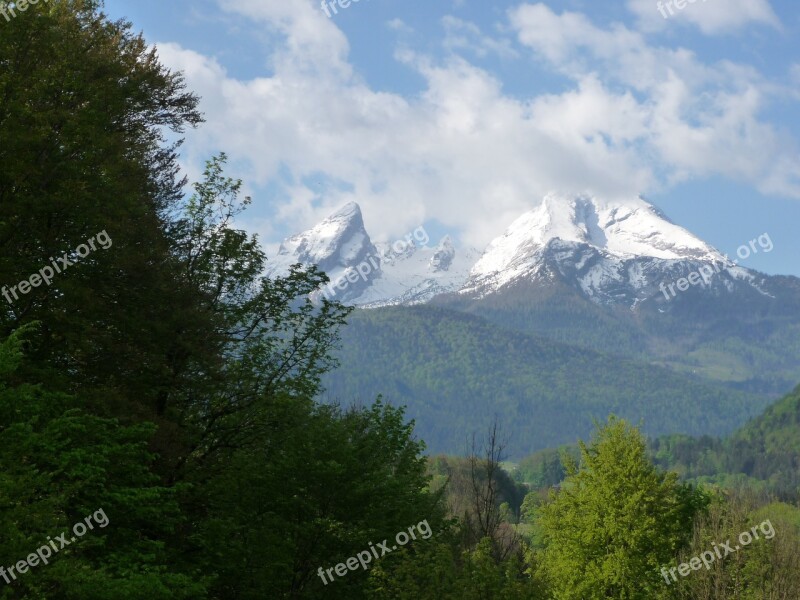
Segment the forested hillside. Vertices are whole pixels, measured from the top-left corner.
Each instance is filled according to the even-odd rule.
[[[654,437],[649,440],[648,450],[655,463],[661,468],[675,472],[685,479],[693,482],[726,488],[744,488],[770,494],[783,499],[793,500],[800,488],[800,387],[768,407],[764,412],[725,437],[704,436],[694,437],[681,434],[674,434]],[[542,449],[516,462],[515,478],[530,485],[534,489],[545,488],[559,484],[566,477],[565,461],[578,458],[578,445],[565,445],[558,448]]]
[[[323,378],[327,398],[347,403],[358,396],[383,394],[387,401],[408,407],[409,415],[417,420],[417,430],[434,452],[462,453],[466,437],[496,415],[513,441],[511,451],[517,458],[539,449],[574,442],[592,432],[593,420],[614,413],[637,423],[642,420],[644,431],[653,435],[676,432],[720,435],[731,431],[762,410],[769,402],[758,396],[705,384],[662,368],[604,355],[534,336],[506,331],[476,317],[429,306],[354,311],[341,333],[340,367]]]
[[[666,303],[660,302],[663,297],[631,307],[625,306],[608,307],[595,305],[564,283],[557,282],[547,286],[539,286],[524,282],[476,301],[449,294],[435,299],[434,304],[480,316],[509,331],[533,333],[555,341],[662,366],[679,373],[724,385],[728,388],[773,397],[787,393],[800,379],[800,279],[793,277],[774,276],[762,281],[763,293],[710,294],[697,289],[691,289]]]
[[[793,498],[800,487],[800,386],[793,392],[767,408],[765,412],[728,436],[721,439],[705,436],[698,438],[674,435],[655,439],[651,445],[657,464],[675,470],[684,477],[728,486],[743,485],[776,493],[785,498]]]

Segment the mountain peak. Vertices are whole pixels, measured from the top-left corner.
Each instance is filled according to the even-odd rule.
[[[463,292],[490,291],[522,278],[551,279],[546,273],[569,256],[574,268],[582,272],[601,262],[610,268],[595,268],[596,273],[586,272],[588,278],[620,279],[630,261],[724,261],[722,254],[687,230],[671,222],[659,209],[640,197],[623,200],[608,201],[585,195],[548,194],[536,208],[524,214],[511,224],[504,234],[490,243],[480,260],[475,264]],[[609,273],[600,273],[604,269]]]
[[[721,255],[713,248],[683,228],[671,222],[659,209],[640,197],[618,201],[606,201],[590,196],[571,196],[560,194],[548,194],[537,208],[523,215],[509,227],[504,238],[522,238],[539,246],[545,246],[556,237],[562,241],[587,244],[618,258],[649,257],[670,260],[697,259],[704,260],[720,259]]]
[[[267,276],[285,274],[291,264],[298,263],[316,265],[334,281],[339,277],[346,274],[352,267],[377,256],[377,251],[365,229],[360,207],[356,202],[349,202],[310,229],[287,238],[281,243],[278,254],[267,268]],[[341,296],[345,298],[358,294],[368,283],[367,277],[349,286]],[[380,261],[371,269],[370,279],[380,275]]]
[[[659,293],[653,287],[683,276],[704,264],[728,262],[722,254],[685,229],[671,222],[659,209],[640,197],[609,201],[591,196],[552,193],[545,196],[538,205],[515,220],[501,236],[492,241],[476,263],[477,252],[469,249],[457,250],[450,236],[444,236],[436,247],[419,247],[411,240],[399,250],[387,242],[373,243],[364,226],[361,210],[356,202],[347,203],[311,229],[285,239],[267,272],[268,276],[284,273],[294,263],[315,264],[338,286],[335,296],[338,300],[364,306],[425,302],[437,294],[455,292],[468,297],[482,297],[496,292],[510,284],[522,283],[567,285],[594,302],[633,306]],[[714,284],[733,290],[736,278],[748,275],[743,269],[740,274],[726,275]]]
[[[363,226],[363,220],[360,206],[356,201],[351,201],[344,205],[328,217],[322,222],[329,221],[342,221],[361,220]]]

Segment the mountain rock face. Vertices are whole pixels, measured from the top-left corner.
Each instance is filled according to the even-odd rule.
[[[666,301],[684,290],[675,289],[675,282],[696,272],[692,284],[715,295],[737,289],[741,284],[757,288],[757,277],[747,270],[737,266],[728,258],[683,228],[674,224],[656,208],[640,198],[623,202],[604,202],[596,198],[548,195],[539,207],[519,217],[502,236],[492,241],[458,293],[473,298],[480,298],[519,284],[538,284],[544,286],[558,282],[566,285],[594,303],[610,305],[623,304],[633,309],[639,303],[662,295]]]
[[[450,236],[445,236],[429,261],[429,265],[432,272],[439,272],[448,271],[453,262],[456,252]]]
[[[423,303],[438,295],[458,290],[466,279],[470,269],[480,254],[474,249],[457,251],[450,237],[446,235],[437,246],[429,246],[430,239],[423,226],[393,242],[373,242],[365,229],[360,208],[356,203],[349,203],[313,228],[284,240],[275,259],[268,261],[267,277],[285,274],[291,264],[317,265],[332,280],[315,294],[316,298],[326,298],[357,306],[370,307]]]
[[[482,255],[474,249],[458,249],[447,234],[436,246],[429,245],[430,239],[422,226],[396,242],[373,242],[365,229],[359,205],[351,202],[316,226],[284,240],[266,275],[284,274],[292,263],[314,264],[327,273],[332,282],[315,295],[369,308],[396,305],[411,305],[427,302],[442,294],[457,293],[464,298],[477,299],[504,293],[510,288],[564,286],[596,304],[637,309],[644,303],[663,305],[663,310],[673,309],[666,302],[688,291],[687,296],[705,295],[711,299],[734,293],[767,295],[764,276],[744,268],[669,219],[656,208],[641,198],[610,202],[587,196],[548,195],[537,208],[520,216],[503,235],[492,241]],[[683,289],[676,286],[683,277],[691,280]]]
[[[374,279],[379,278],[381,274],[380,254],[365,229],[360,207],[352,201],[313,228],[285,239],[280,246],[277,256],[268,262],[267,277],[285,275],[292,264],[316,265],[330,277],[332,284],[342,280],[341,288],[330,287],[341,302],[351,302],[366,290]],[[370,269],[362,268],[361,272],[355,273],[356,265],[367,265]]]

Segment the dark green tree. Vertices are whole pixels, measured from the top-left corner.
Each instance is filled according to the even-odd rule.
[[[172,338],[170,376],[177,384],[161,393],[158,409],[188,431],[187,447],[176,468],[202,462],[213,454],[252,445],[263,446],[275,426],[272,411],[276,403],[291,399],[306,403],[321,391],[320,375],[337,365],[330,352],[338,340],[338,330],[352,309],[333,302],[312,303],[308,295],[328,279],[315,269],[292,268],[287,276],[269,279],[262,276],[267,259],[255,236],[233,227],[233,220],[250,204],[250,198],[238,199],[242,182],[224,176],[225,154],[209,160],[202,181],[194,185],[194,193],[168,230],[174,256],[181,262],[180,280],[196,292],[195,301],[203,314],[209,315],[214,327],[187,349],[180,337]]]
[[[46,390],[43,386],[22,381],[16,376],[23,362],[22,339],[32,332],[29,326],[0,343],[0,528],[3,532],[0,548],[0,565],[9,567],[26,558],[44,544],[101,509],[108,522],[105,527],[95,527],[83,537],[53,555],[49,564],[40,564],[9,582],[0,581],[0,598],[23,598],[37,599],[72,598],[105,599],[114,597],[137,598],[204,598],[203,577],[196,572],[182,573],[172,567],[171,549],[163,543],[183,521],[175,489],[164,488],[151,470],[154,457],[147,447],[155,427],[145,424],[123,427],[115,420],[88,415],[80,398]]]
[[[369,408],[345,410],[319,405],[308,410],[291,401],[273,415],[281,424],[263,446],[242,449],[232,454],[230,468],[204,488],[203,505],[209,507],[209,516],[198,529],[209,565],[219,577],[214,589],[218,597],[252,599],[267,597],[363,599],[368,572],[361,569],[323,581],[318,569],[327,570],[387,538],[391,547],[397,533],[426,520],[432,531],[441,529],[443,515],[437,495],[429,493],[422,443],[413,439],[413,423],[406,423],[402,411],[378,402]],[[373,559],[369,568],[380,562]]]
[[[6,335],[31,320],[41,323],[38,335],[31,339],[29,369],[36,369],[36,378],[71,393],[79,388],[95,412],[132,421],[157,419],[157,399],[173,382],[170,376],[171,348],[162,342],[176,335],[188,345],[213,326],[193,304],[193,290],[180,283],[164,227],[182,196],[183,181],[177,174],[176,143],[165,139],[199,123],[198,98],[185,90],[183,78],[160,65],[156,52],[124,21],[110,22],[94,0],[62,0],[34,5],[0,29],[0,237],[0,285],[11,287],[55,263],[63,269],[62,257],[75,263],[26,294],[0,302],[0,334]],[[79,259],[75,249],[104,231],[111,243]]]

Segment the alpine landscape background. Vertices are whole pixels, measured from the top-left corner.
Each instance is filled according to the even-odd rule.
[[[640,197],[611,203],[593,197],[552,194],[516,220],[483,251],[457,247],[449,235],[436,240],[374,241],[365,229],[359,205],[351,202],[311,229],[288,238],[269,262],[269,276],[287,273],[290,264],[316,265],[344,290],[330,286],[336,300],[359,307],[342,331],[339,368],[325,376],[326,400],[345,403],[366,393],[406,407],[432,452],[460,453],[470,432],[495,416],[509,434],[514,457],[576,440],[591,433],[594,421],[612,413],[643,425],[643,430],[654,435],[672,433],[721,435],[734,430],[800,382],[800,279],[792,276],[769,276],[747,268],[671,221],[660,210]],[[713,273],[682,292],[674,283],[695,273]],[[359,276],[357,267],[376,256],[368,275]]]

